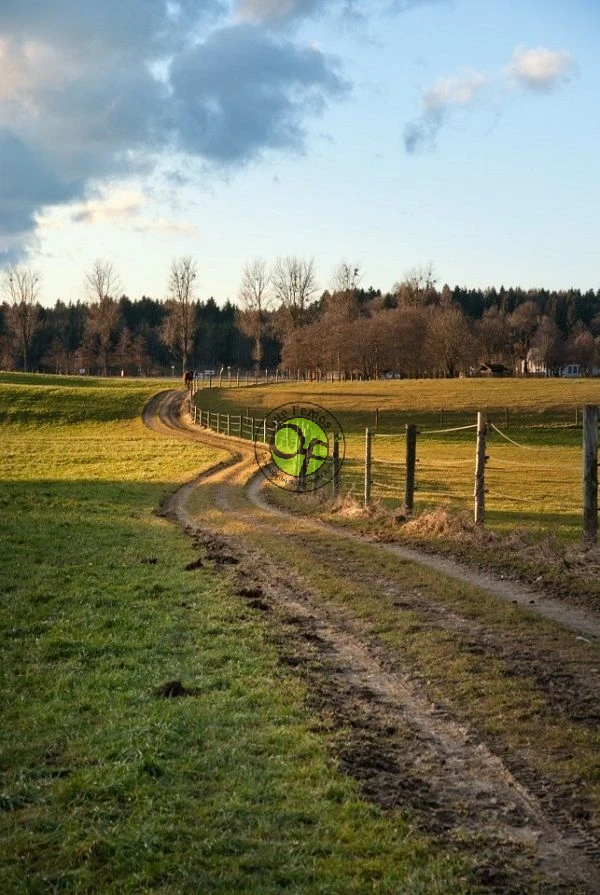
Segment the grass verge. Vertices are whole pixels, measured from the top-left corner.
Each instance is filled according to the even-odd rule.
[[[359,797],[357,787],[333,766],[324,735],[313,731],[301,680],[282,670],[264,625],[210,566],[186,569],[198,557],[188,540],[152,512],[166,492],[219,458],[220,452],[147,433],[139,420],[140,407],[156,386],[94,384],[88,391],[63,379],[60,385],[11,377],[0,382],[2,461],[0,504],[2,727],[0,734],[0,858],[4,893],[96,892],[243,893],[424,893],[474,892],[464,860],[447,855],[398,816],[387,816]]]

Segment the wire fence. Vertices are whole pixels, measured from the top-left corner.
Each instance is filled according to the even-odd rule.
[[[577,413],[577,425],[582,427],[583,458],[577,460],[573,448],[547,443],[548,433],[556,432],[556,423],[551,431],[547,426],[544,433],[545,444],[526,444],[510,435],[496,422],[489,420],[485,411],[478,412],[476,423],[464,423],[464,413],[459,425],[449,425],[442,428],[421,428],[415,423],[407,423],[404,431],[384,432],[365,429],[364,458],[357,456],[360,449],[352,435],[352,450],[348,451],[341,479],[342,492],[356,494],[361,492],[366,507],[378,501],[413,512],[416,491],[420,509],[447,504],[467,505],[472,500],[475,522],[484,524],[486,510],[502,512],[506,503],[523,516],[580,516],[583,508],[583,528],[585,540],[598,541],[597,491],[598,407],[588,406]],[[270,444],[277,430],[277,424],[265,417],[220,412],[202,408],[190,397],[190,413],[194,423],[217,434]],[[535,440],[540,441],[540,432],[535,432]],[[454,422],[448,413],[445,420]]]

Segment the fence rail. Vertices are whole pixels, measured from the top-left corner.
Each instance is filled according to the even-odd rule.
[[[496,423],[491,422],[485,411],[478,411],[475,423],[438,429],[419,429],[416,423],[407,423],[405,431],[380,433],[369,428],[365,430],[364,457],[348,465],[355,470],[352,480],[356,486],[360,475],[364,506],[369,507],[373,502],[373,488],[378,489],[387,498],[400,501],[408,515],[414,511],[414,497],[420,478],[430,469],[459,470],[472,464],[473,480],[474,520],[479,527],[484,524],[490,478],[501,490],[494,489],[494,496],[503,500],[532,505],[533,501],[525,495],[502,495],[502,480],[497,477],[508,469],[548,470],[548,493],[535,496],[535,503],[544,505],[553,497],[550,490],[558,485],[572,485],[572,480],[560,482],[555,475],[556,465],[537,463],[529,452],[538,448],[523,444],[507,435]],[[598,429],[599,409],[595,404],[582,408],[582,526],[584,539],[591,544],[598,542]],[[203,410],[190,397],[190,413],[195,424],[222,435],[269,443],[276,431],[276,423],[248,414],[233,414]],[[472,459],[448,458],[448,462],[420,463],[416,453],[419,439],[446,434],[453,435],[474,433]],[[491,465],[487,451],[490,432],[524,454],[524,462],[494,458]],[[404,443],[404,457],[396,459],[378,458],[374,447],[380,439],[393,439],[386,444]],[[340,470],[335,476],[334,495],[340,494]],[[457,445],[454,437],[450,444]]]
[[[259,440],[264,443],[269,443],[276,430],[276,423],[267,421],[267,418],[257,418],[252,416],[240,414],[232,414],[201,409],[190,397],[189,411],[193,423],[200,427],[214,432],[218,434],[253,441]]]

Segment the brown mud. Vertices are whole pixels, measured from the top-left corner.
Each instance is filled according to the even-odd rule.
[[[325,570],[335,568],[335,551],[325,544],[324,533],[350,544],[358,538],[309,520],[290,520],[267,503],[261,491],[262,476],[254,476],[254,451],[250,444],[204,432],[188,422],[181,393],[165,392],[150,400],[143,417],[150,428],[232,450],[232,458],[183,486],[165,500],[160,512],[184,528],[197,545],[200,554],[230,575],[241,599],[264,617],[283,664],[305,679],[317,727],[329,731],[340,767],[357,781],[364,795],[388,811],[406,814],[419,828],[435,836],[450,849],[467,853],[476,863],[475,887],[499,894],[600,893],[600,832],[586,803],[585,793],[547,780],[527,762],[526,756],[508,750],[499,737],[487,736],[450,702],[434,702],[424,679],[398,651],[392,653],[370,627],[331,602],[287,563],[277,560],[242,532],[224,534],[232,520],[247,522],[247,528],[309,552],[312,563]],[[361,555],[344,550],[344,574],[354,582],[386,594],[399,609],[414,612],[423,628],[452,631],[468,654],[501,661],[514,674],[532,678],[558,716],[597,729],[600,713],[597,643],[600,619],[521,588],[517,583],[494,581],[489,575],[470,573],[448,560],[361,539]],[[377,560],[382,550],[391,550],[398,556],[476,586],[499,599],[522,604],[587,640],[595,660],[574,662],[562,632],[531,637],[485,626],[439,604],[421,588],[410,590]],[[211,512],[206,519],[196,517],[187,509],[197,487],[210,489]],[[364,560],[364,545],[374,552],[372,567]]]

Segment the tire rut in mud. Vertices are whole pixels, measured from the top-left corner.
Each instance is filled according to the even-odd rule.
[[[321,600],[304,582],[259,552],[210,530],[203,532],[188,518],[185,505],[194,485],[183,487],[165,503],[164,513],[183,526],[218,567],[232,567],[240,596],[251,608],[268,614],[270,635],[280,652],[282,662],[306,679],[310,707],[333,736],[339,765],[357,781],[366,796],[388,811],[408,813],[420,826],[453,849],[463,850],[476,859],[478,881],[486,891],[506,895],[520,893],[595,893],[600,891],[597,842],[558,799],[553,805],[550,788],[526,766],[511,765],[513,772],[470,731],[460,726],[447,709],[429,704],[414,677],[382,652],[382,648]],[[158,412],[164,427],[186,433],[178,418],[178,401],[168,397],[155,403],[149,416],[155,419]],[[222,440],[188,431],[188,436],[223,447]],[[218,508],[227,511],[226,482]],[[474,636],[475,649],[481,648],[481,638]],[[248,459],[248,447],[239,452]],[[433,603],[430,621],[436,616]]]
[[[357,781],[364,796],[387,811],[405,814],[446,847],[476,857],[476,880],[488,891],[503,895],[595,893],[595,872],[588,858],[594,855],[595,844],[582,831],[555,829],[540,801],[472,732],[462,727],[445,708],[430,704],[409,673],[388,671],[379,644],[372,644],[339,612],[324,606],[317,593],[310,591],[295,575],[271,562],[265,555],[210,532],[195,531],[194,542],[222,567],[219,557],[236,553],[239,560],[234,579],[240,598],[257,610],[269,612],[270,639],[278,649],[281,662],[302,676],[307,685],[308,707],[319,719],[316,729],[325,728],[333,738],[338,765]]]

